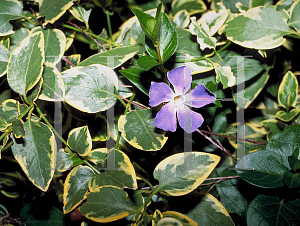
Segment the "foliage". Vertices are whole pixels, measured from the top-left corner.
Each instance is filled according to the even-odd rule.
[[[210,0],[152,0],[142,4],[134,0],[113,1],[109,0],[0,0],[0,193],[0,225],[74,225],[126,225],[130,226],[153,225],[202,225],[300,225],[299,205],[300,171],[300,112],[298,78],[300,71],[297,55],[300,50],[300,0],[288,1],[244,0],[240,1]]]

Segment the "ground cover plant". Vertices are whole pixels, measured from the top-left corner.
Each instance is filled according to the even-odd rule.
[[[192,225],[300,225],[300,202],[299,198],[300,172],[300,104],[298,95],[300,21],[300,0],[229,0],[173,0],[149,1],[127,0],[0,0],[0,225],[123,225],[152,226],[175,225],[185,226]]]

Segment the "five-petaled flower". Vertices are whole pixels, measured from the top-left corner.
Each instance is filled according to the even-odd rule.
[[[167,104],[163,105],[161,109],[157,114],[154,121],[154,125],[158,128],[165,130],[175,132],[177,127],[176,112],[179,124],[187,133],[191,133],[198,129],[202,124],[204,120],[201,114],[198,113],[191,110],[190,107],[199,108],[214,102],[215,100],[215,95],[211,92],[203,85],[197,85],[191,92],[187,93],[187,92],[191,86],[192,79],[191,72],[191,68],[187,66],[183,66],[175,69],[167,73],[167,77],[174,89],[175,94],[166,83],[161,83],[151,82],[149,94],[150,99],[149,106],[154,107],[164,102],[168,102]]]

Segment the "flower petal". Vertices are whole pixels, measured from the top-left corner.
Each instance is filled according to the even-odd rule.
[[[150,97],[149,105],[152,107],[156,106],[162,103],[162,102],[166,102],[174,100],[175,95],[171,89],[167,84],[163,83],[161,83],[151,82],[151,86],[149,92],[149,99]]]
[[[215,100],[215,95],[211,92],[203,85],[198,85],[189,93],[185,95],[185,104],[194,107],[199,108],[214,102]]]
[[[204,120],[201,114],[197,113],[193,111],[187,106],[183,105],[185,107],[177,108],[177,116],[179,123],[179,124],[187,133],[191,133],[197,130],[202,124]]]
[[[176,116],[176,109],[173,102],[170,102],[162,107],[160,111],[158,112],[156,116],[153,124],[158,128],[168,131],[175,132],[176,130],[177,125]]]
[[[189,89],[191,86],[192,79],[191,74],[191,68],[187,66],[184,66],[174,69],[167,73],[167,75],[168,79],[173,86],[175,91],[176,95],[182,95],[186,93]]]

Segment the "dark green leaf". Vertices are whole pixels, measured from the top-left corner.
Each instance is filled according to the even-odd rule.
[[[147,56],[143,56],[139,58],[137,62],[140,68],[141,68],[147,71],[153,67],[157,65],[158,65],[158,63],[153,57],[146,55]]]
[[[247,225],[265,226],[274,225],[285,225],[289,226],[294,225],[300,225],[300,199],[293,200],[295,201],[284,202],[284,200],[280,200],[276,197],[268,196],[260,194],[251,202],[248,208],[247,215]]]

